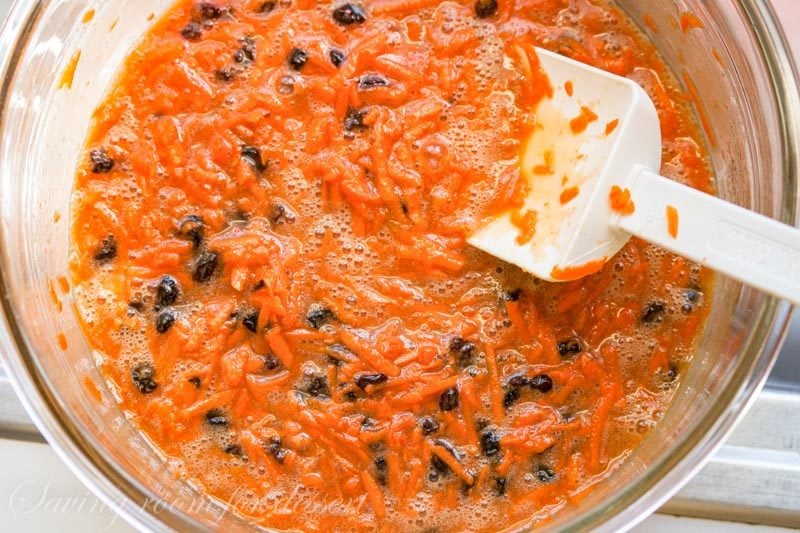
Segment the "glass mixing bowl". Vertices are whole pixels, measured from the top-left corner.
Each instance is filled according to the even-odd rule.
[[[135,526],[152,530],[217,528],[229,532],[249,528],[248,522],[169,473],[168,462],[127,420],[97,371],[68,297],[59,288],[69,257],[69,203],[74,171],[92,112],[133,43],[171,0],[18,0],[0,35],[0,349],[21,400],[53,448],[84,482]],[[675,72],[693,82],[695,104],[704,123],[721,197],[791,224],[797,216],[800,101],[791,59],[771,8],[764,0],[619,0],[619,4],[639,23],[648,15],[649,26],[642,25]],[[639,449],[587,497],[563,510],[549,527],[616,531],[630,526],[657,508],[697,471],[743,415],[769,372],[786,328],[790,306],[727,279],[720,278],[707,327],[692,364],[667,412]],[[703,21],[705,28],[682,32],[678,17],[689,10]],[[62,86],[62,73],[81,50],[71,89]],[[771,249],[752,249],[753,261],[770,261]],[[89,22],[84,17],[89,8],[97,11]]]

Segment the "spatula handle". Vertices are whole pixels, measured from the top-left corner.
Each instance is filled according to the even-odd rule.
[[[630,216],[615,215],[612,224],[625,231],[744,283],[800,306],[800,230],[678,183],[643,169],[629,186],[636,211]]]

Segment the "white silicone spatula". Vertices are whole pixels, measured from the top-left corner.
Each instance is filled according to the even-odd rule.
[[[538,50],[540,61],[553,89],[553,97],[543,101],[536,110],[537,124],[521,161],[522,169],[531,186],[523,208],[513,222],[511,212],[480,228],[469,240],[473,246],[520,267],[542,279],[552,281],[570,281],[598,271],[634,235],[747,284],[800,305],[800,234],[799,230],[657,175],[661,159],[661,132],[656,108],[644,90],[633,82],[544,50]],[[635,208],[632,214],[624,215],[611,208],[610,195],[613,186],[629,191]],[[535,211],[535,232],[532,240],[520,244],[520,216]]]

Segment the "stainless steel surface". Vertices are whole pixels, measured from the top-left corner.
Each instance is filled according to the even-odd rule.
[[[750,412],[728,442],[686,487],[664,507],[665,512],[792,526],[800,526],[800,318],[795,318],[795,324],[769,382],[770,389],[761,394]],[[0,369],[0,436],[30,440],[42,438],[14,396],[8,380]],[[0,0],[0,17],[10,4],[10,0]]]

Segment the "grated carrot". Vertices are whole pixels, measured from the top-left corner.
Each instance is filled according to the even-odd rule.
[[[570,121],[570,128],[574,134],[579,134],[585,131],[590,124],[598,119],[598,116],[589,108],[585,106],[581,106],[581,113],[576,117]]]
[[[473,485],[475,480],[473,474],[467,471],[461,463],[447,450],[444,447],[436,445],[430,445],[431,452],[444,462],[451,470],[469,486]]]
[[[537,104],[557,93],[545,73],[536,48],[541,46],[638,82],[657,105],[667,164],[689,184],[713,193],[704,146],[685,104],[699,93],[689,79],[682,94],[658,55],[612,3],[602,2],[574,17],[563,17],[563,2],[391,0],[348,3],[179,0],[142,38],[96,112],[75,175],[70,279],[53,279],[48,288],[54,306],[70,291],[89,344],[133,425],[181,467],[181,474],[255,524],[268,529],[343,530],[429,528],[435,519],[443,530],[497,530],[531,517],[527,509],[538,508],[533,528],[575,505],[637,446],[645,434],[623,431],[628,413],[665,408],[670,389],[664,383],[691,351],[712,300],[710,274],[633,238],[605,270],[605,260],[553,270],[554,283],[538,280],[469,246],[469,237],[491,218],[514,215],[521,244],[537,238],[538,214],[525,200],[550,176],[562,206],[584,193],[571,176],[556,173],[559,154],[542,146],[540,159],[521,169],[520,160],[537,128]],[[571,123],[572,130],[614,134],[621,124],[584,107]],[[644,323],[677,290],[691,296],[691,306]],[[656,347],[644,357],[630,357],[628,345],[607,341],[641,335]],[[531,489],[523,478],[542,469],[553,470],[556,478]],[[571,81],[557,88],[565,98],[581,89]],[[272,506],[271,494],[288,494],[287,501]],[[635,208],[620,188],[622,210]],[[491,512],[473,512],[489,499]],[[101,249],[113,237],[116,249]]]
[[[288,344],[282,334],[281,327],[276,327],[267,332],[267,340],[271,349],[286,367],[292,367],[294,359],[294,356]]]
[[[360,476],[374,513],[378,521],[382,520],[386,515],[386,510],[384,498],[379,487],[370,474],[365,471],[361,471]]]
[[[694,13],[688,12],[681,13],[680,22],[681,29],[684,34],[688,33],[692,29],[702,29],[705,27],[703,23]]]
[[[669,205],[666,208],[666,212],[668,231],[669,234],[672,238],[677,239],[678,235],[679,217],[677,209],[673,206]]]
[[[576,186],[564,190],[560,196],[560,203],[563,205],[568,203],[578,196],[580,192],[580,187]]]
[[[631,198],[631,192],[627,189],[623,189],[616,185],[611,188],[609,195],[609,202],[613,211],[622,215],[632,215],[635,211],[635,205]]]
[[[486,362],[489,373],[490,381],[490,394],[492,401],[492,415],[495,422],[499,424],[503,418],[502,405],[502,388],[500,384],[499,370],[497,364],[495,350],[492,345],[486,345]]]
[[[619,124],[619,119],[615,119],[611,121],[610,121],[606,124],[605,131],[606,136],[610,135],[615,131]]]
[[[512,212],[511,217],[512,224],[518,228],[521,233],[515,238],[515,242],[519,245],[524,245],[530,242],[535,237],[538,218],[538,212],[533,210],[527,210],[523,212],[519,211]]]

